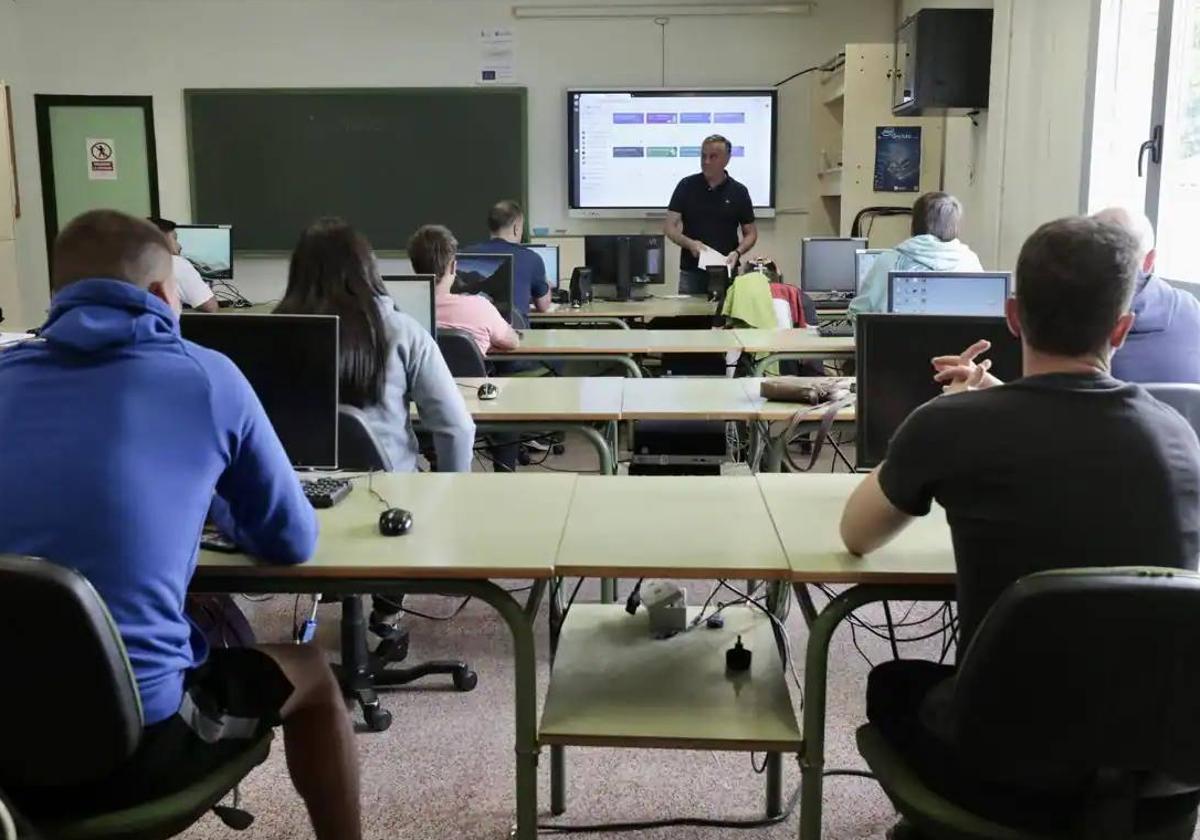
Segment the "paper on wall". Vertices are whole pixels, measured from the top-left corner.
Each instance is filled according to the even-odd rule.
[[[88,176],[89,180],[117,180],[118,176],[117,167],[117,160],[114,141],[110,138],[86,138],[85,143]]]
[[[508,27],[482,27],[478,31],[480,58],[477,84],[511,84],[515,77],[515,40],[513,30]]]

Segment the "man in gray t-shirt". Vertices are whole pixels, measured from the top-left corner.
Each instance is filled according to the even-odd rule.
[[[865,478],[848,502],[840,525],[848,550],[862,555],[886,543],[937,500],[946,511],[954,544],[961,623],[960,650],[964,650],[987,611],[1005,588],[1028,573],[1055,568],[1144,564],[1195,569],[1200,551],[1200,443],[1186,420],[1136,385],[1120,383],[1110,375],[1110,359],[1132,327],[1131,301],[1137,270],[1137,243],[1126,229],[1094,219],[1069,218],[1043,225],[1025,243],[1017,264],[1016,295],[1005,306],[1009,327],[1022,340],[1023,378],[1005,385],[988,374],[988,361],[975,361],[988,347],[980,341],[961,356],[935,359],[936,377],[950,392],[915,410],[896,432],[883,465]],[[929,784],[953,799],[968,772],[958,765],[952,749],[935,735],[939,717],[929,691],[953,675],[953,667],[902,659],[876,667],[868,681],[868,718],[917,764]]]

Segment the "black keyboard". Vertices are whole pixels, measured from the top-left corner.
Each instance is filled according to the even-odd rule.
[[[302,480],[301,485],[306,497],[312,506],[317,509],[330,508],[342,501],[351,491],[352,487],[348,480],[336,478],[324,477],[310,480]]]
[[[821,337],[854,337],[855,331],[853,322],[847,319],[831,321],[820,324],[818,328],[818,332]]]

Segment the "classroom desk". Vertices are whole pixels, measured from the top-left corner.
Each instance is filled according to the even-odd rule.
[[[753,440],[766,439],[767,445],[763,469],[768,472],[781,472],[784,450],[787,444],[788,428],[793,420],[808,425],[821,423],[828,409],[827,405],[812,405],[764,399],[760,397],[759,409],[757,419],[766,426],[763,433],[756,429]],[[856,422],[856,404],[851,402],[839,409],[833,421],[835,425],[855,426]],[[803,382],[813,384],[841,379],[848,385],[853,382],[853,378],[825,377],[798,377]],[[754,395],[758,395],[764,378],[745,378],[746,388]],[[780,427],[777,434],[771,435],[770,423],[788,424]]]
[[[626,380],[623,389],[621,420],[740,421],[752,421],[757,419],[763,398],[748,389],[746,379],[717,377],[665,377],[649,379]]]
[[[716,304],[702,297],[666,298],[652,297],[635,301],[595,301],[576,307],[560,304],[548,312],[531,312],[529,317],[532,323],[605,323],[628,330],[628,321],[645,322],[661,317],[710,316],[716,313]]]
[[[864,476],[856,475],[809,475],[804,477],[766,474],[756,477],[788,559],[794,590],[809,626],[804,675],[803,743],[801,758],[800,840],[817,840],[821,837],[826,691],[829,647],[834,630],[853,610],[868,603],[892,599],[941,601],[954,599],[955,564],[949,528],[942,508],[935,506],[930,515],[917,519],[889,545],[864,557],[855,557],[845,550],[838,530],[845,501]],[[817,614],[806,588],[807,583],[853,583]]]
[[[785,360],[853,358],[855,354],[855,342],[853,337],[823,337],[809,329],[780,329],[772,330],[750,329],[733,329],[744,352],[768,354],[754,363],[753,376],[762,376],[764,371],[775,362]]]
[[[633,357],[638,355],[671,353],[682,354],[720,354],[740,350],[741,346],[733,331],[727,330],[602,330],[542,329],[523,331],[521,346],[513,351],[489,354],[488,359],[533,358],[543,360],[580,360],[610,362],[624,365],[632,377],[641,377],[641,372]]]
[[[638,646],[617,677],[609,673],[608,690],[594,692],[586,688],[603,683],[605,663],[616,664],[615,642],[638,626],[617,604],[578,613],[571,607],[559,637],[562,592],[559,587],[550,601],[552,650],[564,653],[564,670],[559,670],[557,652],[543,716],[541,739],[551,745],[551,811],[557,815],[565,811],[565,745],[665,746],[704,749],[768,749],[767,810],[772,816],[782,810],[780,749],[795,751],[798,735],[787,691],[774,643],[757,642],[754,657],[771,664],[756,689],[730,697],[708,678],[712,662],[689,671],[682,663],[661,663],[684,682],[667,689],[662,677],[649,677],[651,650]],[[584,477],[578,479],[556,561],[556,576],[763,580],[780,581],[789,574],[786,558],[755,479],[751,476],[701,477],[688,476]],[[709,630],[697,627],[680,649],[692,657],[707,648],[702,636]],[[692,728],[699,708],[719,715],[704,734]],[[646,711],[647,718],[617,714],[634,706]],[[594,643],[601,654],[589,661],[588,652]],[[724,645],[718,653],[722,674]]]
[[[596,450],[600,460],[600,471],[605,474],[615,474],[617,465],[617,423],[622,417],[622,385],[629,380],[616,377],[574,377],[462,378],[456,379],[469,412],[481,433],[571,431],[579,432]],[[477,395],[478,386],[485,381],[493,382],[500,394],[493,400],[480,400]],[[595,427],[602,424],[603,433]]]
[[[196,591],[322,593],[349,595],[400,589],[407,592],[471,595],[493,606],[507,623],[514,640],[516,791],[516,837],[531,840],[537,837],[537,706],[534,620],[549,580],[576,478],[570,475],[414,474],[376,474],[370,479],[373,487],[389,504],[412,510],[414,529],[402,538],[380,537],[376,519],[385,506],[367,491],[367,478],[356,479],[354,491],[336,507],[318,512],[322,531],[315,558],[301,566],[269,566],[241,556],[201,552],[192,586]],[[534,581],[528,601],[523,606],[493,580],[516,578]]]

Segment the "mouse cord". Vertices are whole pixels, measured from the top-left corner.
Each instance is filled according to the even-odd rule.
[[[375,473],[374,470],[367,475],[368,482],[367,487],[368,493],[372,496],[385,507],[389,509],[393,507],[388,501],[373,488],[373,477]]]

